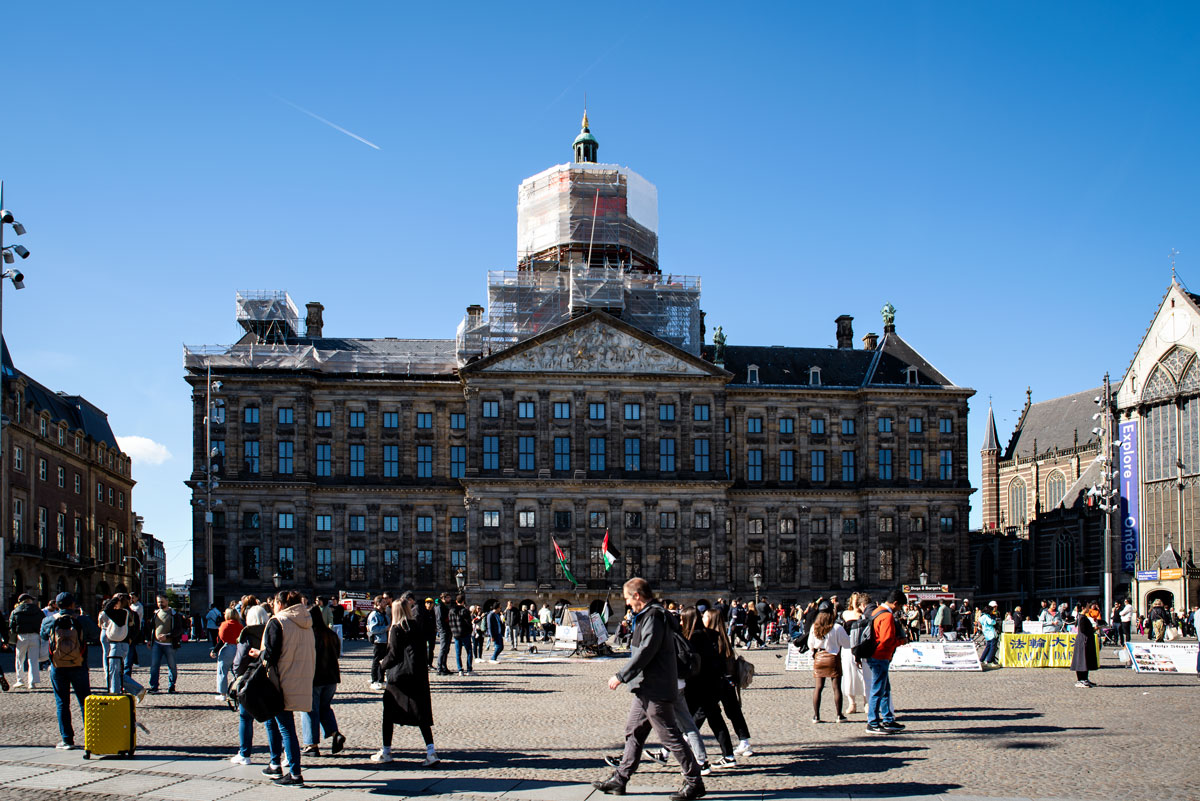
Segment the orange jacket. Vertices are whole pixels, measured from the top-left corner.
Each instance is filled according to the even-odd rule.
[[[903,643],[902,639],[896,629],[895,618],[891,610],[882,606],[878,607],[872,623],[876,640],[876,646],[874,652],[870,658],[881,660],[891,660],[897,647]]]

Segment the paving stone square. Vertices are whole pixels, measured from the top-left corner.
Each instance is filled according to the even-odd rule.
[[[273,788],[259,773],[266,762],[265,731],[256,725],[251,768],[228,763],[237,745],[237,716],[214,700],[215,670],[205,647],[187,646],[181,652],[180,694],[148,696],[137,717],[145,726],[135,759],[83,759],[80,751],[54,751],[58,738],[52,695],[47,691],[9,693],[0,702],[0,726],[9,741],[0,750],[0,799],[40,800],[37,789],[11,787],[12,783],[54,773],[96,773],[98,777],[54,797],[72,801],[112,801],[116,797],[209,801],[231,797],[269,801],[346,801],[350,798],[499,799],[506,801],[572,801],[603,798],[589,783],[610,773],[601,757],[620,750],[629,694],[604,686],[622,660],[525,661],[506,652],[500,664],[479,664],[474,677],[431,677],[437,746],[442,766],[422,769],[423,745],[416,729],[398,728],[392,744],[396,762],[380,765],[368,760],[381,744],[381,693],[369,689],[369,657],[365,645],[349,642],[334,707],[348,747],[335,758],[322,742],[323,756],[302,761],[308,789]],[[811,673],[784,671],[783,648],[746,651],[758,672],[743,701],[755,754],[705,779],[712,799],[744,801],[849,798],[942,799],[1037,799],[1182,801],[1198,797],[1185,775],[1139,756],[1162,748],[1181,769],[1200,760],[1195,721],[1200,718],[1200,683],[1194,675],[1139,674],[1121,666],[1111,651],[1104,654],[1095,689],[1075,688],[1073,674],[1064,669],[1005,669],[976,673],[897,672],[891,675],[897,714],[908,730],[891,738],[867,735],[864,714],[851,715],[849,724],[812,724]],[[643,763],[625,797],[662,799],[680,785],[676,768]],[[823,700],[823,717],[833,717],[829,691]],[[705,739],[712,755],[719,752],[711,735]],[[75,730],[83,729],[76,709]]]

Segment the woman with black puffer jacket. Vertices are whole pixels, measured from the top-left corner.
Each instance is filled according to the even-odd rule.
[[[344,747],[346,737],[339,731],[337,720],[332,708],[332,700],[340,679],[339,659],[341,651],[341,641],[333,630],[328,626],[322,608],[315,606],[309,611],[313,622],[313,630],[316,652],[315,670],[313,677],[313,703],[311,711],[301,716],[302,730],[302,754],[306,756],[320,756],[318,744],[323,727],[325,736],[331,738],[331,752],[337,755]]]

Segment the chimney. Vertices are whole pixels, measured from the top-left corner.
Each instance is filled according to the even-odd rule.
[[[853,334],[852,325],[853,317],[849,315],[842,315],[836,318],[837,330],[836,334],[837,342],[838,349],[853,349]]]
[[[862,339],[864,349],[870,351],[875,350],[878,344],[878,335],[872,332],[865,335]]]
[[[473,304],[468,306],[466,310],[467,322],[469,328],[473,328],[477,327],[481,324],[484,311],[483,307],[477,304]]]
[[[306,336],[310,338],[321,338],[323,335],[323,314],[324,306],[319,302],[308,302],[306,305],[307,312],[305,321],[306,327]]]

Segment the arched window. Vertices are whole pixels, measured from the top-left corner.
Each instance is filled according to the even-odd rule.
[[[1060,532],[1055,540],[1054,555],[1054,587],[1059,588],[1074,587],[1077,583],[1077,551],[1074,537],[1065,532]]]
[[[1052,509],[1058,506],[1065,494],[1066,484],[1065,476],[1060,471],[1054,471],[1050,475],[1047,481],[1047,509]]]
[[[1016,478],[1009,484],[1009,526],[1024,527],[1027,521],[1027,499],[1025,482],[1020,478]]]

